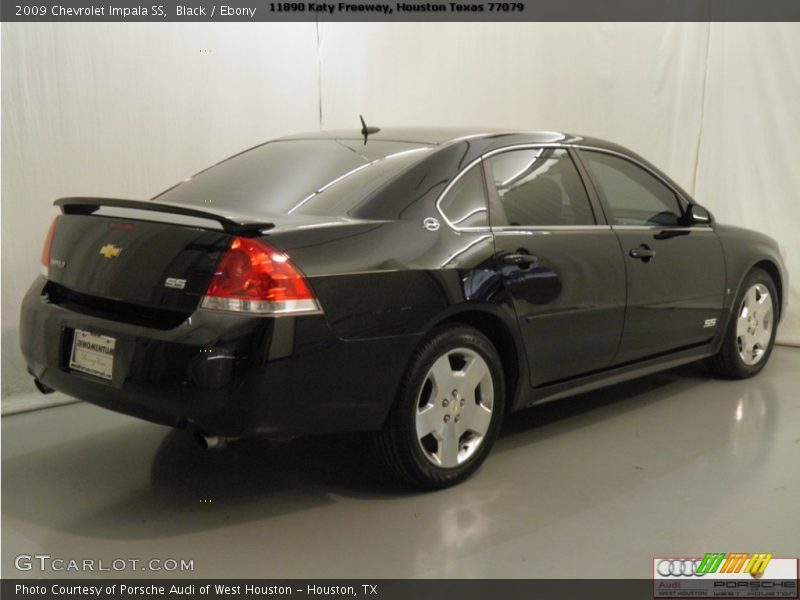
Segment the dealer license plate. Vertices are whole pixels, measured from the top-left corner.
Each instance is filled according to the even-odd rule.
[[[108,380],[112,379],[115,346],[116,339],[108,336],[93,334],[85,330],[75,329],[74,338],[69,364],[71,369],[99,377]]]

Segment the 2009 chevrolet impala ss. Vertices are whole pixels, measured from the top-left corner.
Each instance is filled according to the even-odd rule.
[[[303,135],[268,142],[221,162],[148,201],[72,197],[55,201],[63,213],[55,219],[43,247],[42,274],[27,293],[21,312],[22,352],[41,391],[55,390],[127,414],[200,433],[207,440],[352,431],[373,431],[374,451],[392,473],[421,487],[443,487],[466,479],[486,459],[505,413],[700,359],[723,378],[755,376],[767,362],[786,299],[787,275],[778,245],[766,235],[720,224],[668,177],[635,153],[601,140],[549,132],[475,132],[423,129],[366,129]]]

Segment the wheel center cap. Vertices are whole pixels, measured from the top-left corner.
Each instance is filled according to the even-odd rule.
[[[461,406],[463,401],[461,396],[458,390],[453,390],[452,395],[451,393],[450,408],[451,412],[456,416],[460,411]]]

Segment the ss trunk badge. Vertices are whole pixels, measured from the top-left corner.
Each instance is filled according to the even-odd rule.
[[[118,247],[113,244],[107,244],[100,248],[99,253],[105,258],[109,259],[117,257],[122,252],[122,248]]]
[[[170,277],[166,278],[164,286],[167,288],[178,289],[184,289],[186,285],[186,279],[182,279]]]

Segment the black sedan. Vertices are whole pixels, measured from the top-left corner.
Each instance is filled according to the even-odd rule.
[[[720,224],[667,176],[635,153],[602,140],[550,132],[491,132],[368,128],[301,135],[268,142],[228,159],[146,201],[65,197],[44,244],[41,276],[32,284],[21,309],[22,352],[40,391],[59,391],[107,408],[171,426],[189,428],[209,446],[249,436],[276,437],[369,430],[374,452],[392,473],[416,485],[431,488],[451,485],[468,477],[485,459],[506,413],[703,358],[716,375],[735,379],[756,375],[767,363],[786,300],[787,274],[778,244],[764,234]]]

